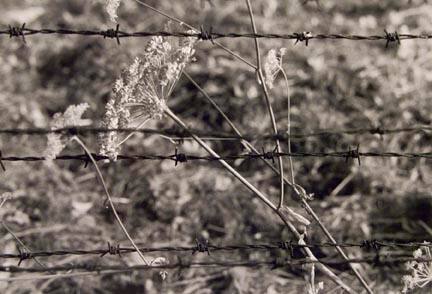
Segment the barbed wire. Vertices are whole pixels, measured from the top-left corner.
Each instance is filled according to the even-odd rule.
[[[393,242],[374,240],[362,240],[361,242],[353,243],[348,242],[335,244],[326,242],[324,243],[311,243],[302,245],[293,240],[272,243],[250,244],[224,245],[212,245],[207,242],[198,242],[193,246],[171,246],[149,247],[140,247],[139,250],[144,253],[167,252],[189,252],[193,254],[198,252],[210,254],[211,252],[226,251],[267,251],[284,250],[290,253],[293,258],[295,249],[310,248],[308,249],[341,247],[346,248],[359,248],[368,252],[373,251],[377,253],[383,248],[392,248],[411,249],[422,247],[427,247],[432,248],[432,244],[430,241],[416,242]],[[108,255],[121,255],[136,252],[135,248],[129,247],[122,247],[119,245],[113,245],[108,242],[107,247],[103,248],[89,250],[81,249],[70,249],[42,251],[34,251],[30,252],[21,250],[19,253],[0,253],[0,258],[9,259],[19,259],[20,263],[27,259],[41,257],[61,256],[72,255],[78,256],[97,255],[101,257]]]
[[[230,32],[224,33],[218,32],[214,32],[212,28],[205,30],[201,25],[201,31],[196,33],[190,32],[147,31],[128,32],[120,30],[118,25],[113,29],[85,29],[81,30],[66,28],[50,29],[48,28],[34,29],[26,27],[25,23],[20,26],[15,26],[9,25],[7,29],[0,30],[0,35],[5,35],[11,37],[20,37],[25,43],[25,37],[35,35],[70,35],[93,36],[100,36],[106,38],[111,38],[116,39],[119,45],[121,38],[163,36],[178,37],[182,38],[187,37],[194,37],[199,39],[212,41],[216,39],[225,38],[258,38],[275,39],[294,40],[297,42],[305,42],[306,47],[311,40],[342,40],[340,39],[355,41],[386,41],[386,47],[392,42],[400,44],[401,40],[416,39],[420,39],[427,40],[432,38],[432,34],[423,33],[421,34],[399,34],[397,31],[393,32],[388,32],[384,29],[384,34],[370,35],[344,34],[314,34],[311,32],[296,32],[288,34],[282,33],[278,34],[274,33],[244,33]]]
[[[416,153],[380,152],[360,152],[358,148],[346,151],[324,152],[293,152],[289,153],[283,152],[270,151],[257,154],[250,153],[246,154],[229,155],[219,156],[221,157],[188,154],[176,152],[175,154],[169,155],[136,154],[134,155],[118,155],[116,160],[128,160],[133,161],[152,160],[156,160],[160,161],[165,160],[169,160],[174,161],[176,165],[179,163],[184,163],[190,161],[202,160],[206,161],[231,160],[235,160],[240,159],[249,160],[264,159],[273,161],[279,157],[328,157],[343,158],[347,161],[350,159],[356,159],[360,166],[361,162],[361,158],[368,157],[398,158],[419,159],[419,158],[432,159],[432,152]],[[48,160],[42,156],[5,156],[0,153],[0,162],[4,162],[8,161],[13,162],[17,162],[21,161],[28,162],[35,162]],[[78,160],[82,161],[86,163],[90,162],[90,157],[86,154],[77,154],[75,155],[65,155],[57,156],[55,160],[63,161]],[[92,153],[92,155],[96,161],[110,160],[108,156]]]
[[[77,270],[94,272],[113,271],[137,271],[157,269],[184,269],[191,268],[238,267],[270,267],[273,269],[319,263],[331,266],[339,266],[356,263],[364,263],[373,265],[375,267],[380,267],[387,266],[391,267],[408,262],[428,263],[432,262],[432,258],[397,257],[381,257],[377,255],[375,258],[353,258],[345,260],[325,259],[312,260],[310,259],[296,259],[280,258],[265,260],[241,261],[218,261],[188,262],[179,259],[179,262],[168,264],[142,265],[127,266],[121,265],[102,265],[95,263],[72,264],[68,265],[45,267],[46,268],[34,267],[0,266],[0,272],[20,273],[25,272],[39,273],[44,272],[55,272]]]
[[[345,134],[351,135],[362,134],[380,135],[380,136],[399,133],[420,132],[428,133],[432,131],[432,126],[411,126],[413,127],[389,128],[378,127],[343,129],[316,129],[306,133],[292,133],[288,136],[287,132],[281,131],[277,134],[269,133],[264,134],[254,133],[247,133],[242,136],[226,132],[218,132],[195,129],[191,129],[192,133],[204,138],[214,140],[276,140],[274,139],[285,140],[289,138],[302,138],[326,136]],[[191,139],[190,133],[178,128],[153,129],[147,128],[143,129],[129,128],[118,128],[114,129],[95,127],[67,127],[54,130],[47,128],[10,128],[0,129],[0,134],[9,135],[45,135],[51,133],[81,134],[79,135],[92,134],[107,133],[111,132],[126,133],[134,132],[152,135],[159,135],[170,136],[174,139]]]

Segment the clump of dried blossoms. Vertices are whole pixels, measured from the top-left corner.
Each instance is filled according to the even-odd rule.
[[[53,119],[50,124],[51,130],[56,130],[64,128],[71,127],[83,126],[88,125],[89,121],[81,118],[83,114],[89,106],[86,102],[81,104],[75,105],[70,105],[64,113],[55,113]],[[64,149],[67,143],[67,135],[60,133],[49,133],[47,137],[48,141],[44,154],[45,159],[51,160],[55,159],[58,154]]]
[[[113,90],[113,94],[107,104],[103,122],[103,126],[109,129],[126,128],[131,126],[134,122],[133,120],[139,119],[138,128],[142,127],[143,123],[150,119],[160,119],[166,106],[166,100],[173,90],[185,66],[193,60],[193,56],[195,52],[194,47],[198,40],[194,37],[180,38],[155,36],[150,40],[141,57],[137,57],[128,69],[124,70],[120,77],[116,80]],[[109,132],[102,135],[101,154],[108,156],[112,160],[116,160],[121,142],[116,132]]]
[[[273,83],[277,75],[280,71],[282,68],[282,59],[286,52],[286,48],[281,48],[278,53],[275,49],[271,49],[268,53],[265,59],[264,67],[265,81],[266,85],[271,89],[273,88]]]
[[[117,12],[117,10],[120,4],[120,0],[107,0],[106,3],[106,11],[108,14],[112,22],[116,22],[118,17]]]
[[[405,293],[409,290],[416,288],[421,288],[425,287],[428,283],[432,281],[432,262],[426,262],[412,261],[406,263],[406,267],[408,271],[411,271],[411,275],[406,275],[403,277],[404,287],[401,293]],[[413,254],[414,258],[427,259],[432,259],[430,248],[427,246],[423,246],[416,250],[415,250]]]

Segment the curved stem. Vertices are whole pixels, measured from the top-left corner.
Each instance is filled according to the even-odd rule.
[[[282,67],[280,67],[282,75],[284,76],[285,84],[286,85],[287,99],[288,106],[287,107],[287,133],[288,137],[287,139],[288,149],[288,153],[291,154],[291,102],[289,86],[287,75]],[[289,161],[291,177],[291,182],[295,188],[294,170],[293,165],[292,158],[293,157],[289,156]]]
[[[117,146],[118,147],[128,140],[129,138],[135,134],[136,134],[136,131],[134,131],[132,132],[125,137]],[[146,118],[143,122],[139,124],[136,128],[137,129],[141,128],[142,126],[150,120],[150,118]]]
[[[131,243],[134,248],[140,257],[143,261],[145,265],[149,265],[150,264],[145,258],[135,243],[125,227],[118,214],[116,210],[113,202],[104,180],[101,172],[97,164],[97,163],[91,153],[83,142],[76,136],[75,136],[70,139],[76,141],[84,150],[89,157],[93,164],[96,170],[96,172],[101,183],[103,187],[109,203],[112,211],[116,219],[122,230]]]
[[[256,52],[257,66],[257,71],[261,86],[263,90],[268,111],[270,115],[271,122],[274,134],[277,135],[278,133],[277,124],[275,118],[274,112],[271,104],[270,97],[268,91],[262,71],[260,52],[260,48],[258,38],[254,38]],[[278,208],[279,209],[281,208],[284,202],[284,180],[283,161],[282,157],[278,157],[279,172],[280,180],[280,194]],[[257,30],[251,5],[249,0],[246,0],[246,2],[250,16],[252,29],[254,34],[257,34]],[[276,138],[276,149],[278,153],[282,152],[279,138]]]

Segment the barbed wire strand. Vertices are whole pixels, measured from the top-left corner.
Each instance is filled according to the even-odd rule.
[[[266,260],[244,261],[231,261],[187,262],[181,260],[178,262],[170,264],[144,265],[125,266],[123,265],[101,265],[93,263],[88,263],[46,267],[46,268],[25,267],[11,266],[0,266],[0,272],[20,273],[25,272],[41,273],[42,272],[55,272],[77,270],[96,272],[111,270],[118,271],[164,270],[173,269],[202,268],[229,267],[227,268],[238,267],[271,267],[272,269],[281,268],[289,266],[300,266],[310,264],[315,264],[319,263],[331,266],[339,266],[356,263],[371,264],[376,267],[393,266],[409,262],[428,263],[432,262],[432,258],[397,257],[395,258],[391,257],[387,258],[382,257],[376,258],[351,258],[347,260],[323,259],[314,260],[308,259],[276,259]]]
[[[144,128],[146,129],[126,128],[118,128],[114,129],[93,127],[67,127],[54,130],[47,128],[10,128],[0,129],[0,134],[7,135],[44,135],[52,133],[58,133],[79,134],[81,135],[114,132],[124,133],[125,132],[133,132],[154,135],[174,136],[174,139],[187,139],[191,136],[186,132],[177,128],[156,129]],[[428,133],[432,132],[432,127],[428,126],[412,126],[414,127],[391,128],[384,128],[380,127],[366,128],[338,129],[316,129],[306,133],[292,133],[289,138],[301,138],[327,136],[344,134],[353,135],[359,134],[386,135],[400,133],[419,132]],[[281,131],[277,135],[269,133],[264,134],[254,133],[246,133],[241,136],[226,132],[217,132],[193,129],[193,133],[197,135],[208,139],[221,140],[273,140],[277,138],[284,140],[288,138],[287,132]]]
[[[202,40],[212,41],[223,38],[258,38],[273,39],[294,40],[297,42],[304,42],[307,46],[311,40],[339,40],[362,41],[386,41],[386,48],[390,42],[397,42],[398,44],[403,40],[417,39],[428,40],[432,38],[432,34],[423,33],[421,34],[410,34],[412,33],[401,34],[397,32],[388,32],[384,29],[384,34],[369,35],[347,34],[314,34],[311,32],[277,33],[260,33],[214,32],[213,29],[206,31],[201,26],[201,32],[194,33],[188,32],[149,31],[145,31],[129,32],[120,30],[119,25],[114,29],[82,29],[62,28],[54,29],[46,28],[34,29],[26,27],[25,23],[20,26],[15,26],[9,25],[7,29],[0,30],[0,35],[22,38],[25,42],[25,37],[36,35],[69,35],[92,36],[100,36],[106,38],[111,38],[116,39],[119,44],[121,38],[129,38],[161,36],[166,37],[177,37],[181,38],[190,37],[195,37]]]
[[[293,152],[289,153],[283,152],[279,153],[274,151],[264,152],[260,154],[247,154],[227,155],[218,157],[212,156],[197,155],[181,153],[177,153],[170,155],[137,154],[131,155],[118,155],[117,160],[129,160],[133,161],[154,160],[160,161],[165,160],[170,160],[176,163],[200,160],[208,161],[229,160],[235,160],[239,159],[250,160],[262,159],[272,160],[279,157],[331,157],[349,159],[357,159],[360,165],[360,159],[366,157],[379,157],[388,158],[392,157],[397,158],[420,159],[418,158],[432,159],[432,152],[414,153],[408,152],[404,153],[392,152],[360,152],[356,149],[351,149],[347,151],[323,152]],[[30,162],[44,161],[48,159],[42,156],[3,156],[0,159],[3,162],[17,162],[21,161]],[[57,156],[55,160],[63,161],[78,160],[88,162],[90,158],[85,154],[77,154],[75,155],[65,155]],[[108,156],[92,153],[92,155],[96,161],[100,161],[109,160]]]
[[[327,242],[323,243],[310,243],[306,245],[302,245],[298,244],[294,241],[285,241],[272,243],[250,244],[224,245],[218,245],[204,244],[200,243],[194,246],[171,246],[149,247],[139,247],[139,251],[148,253],[163,252],[189,252],[193,254],[198,252],[207,253],[221,251],[268,251],[283,250],[288,251],[292,254],[294,249],[308,248],[312,249],[321,248],[332,248],[338,246],[344,248],[360,248],[366,251],[373,251],[378,252],[383,248],[416,249],[420,247],[427,247],[432,248],[432,244],[430,241],[418,242],[393,242],[374,240],[365,240],[355,243],[348,242],[335,244]],[[21,252],[19,253],[0,253],[0,258],[9,259],[18,259],[22,260],[39,257],[61,256],[70,255],[82,256],[91,255],[98,255],[102,257],[106,255],[118,255],[136,252],[136,249],[131,247],[120,247],[120,245],[111,245],[108,241],[108,247],[90,250],[80,249],[71,249],[44,251]]]

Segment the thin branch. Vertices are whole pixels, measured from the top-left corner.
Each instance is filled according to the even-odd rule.
[[[138,132],[136,131],[134,131],[132,132],[125,137],[120,143],[118,143],[117,147],[118,147],[124,143],[131,137]],[[137,129],[141,129],[149,120],[149,118],[147,118],[139,124],[136,128]]]
[[[31,254],[31,251],[20,239],[6,224],[4,221],[1,221],[2,226],[7,230],[10,235],[14,238],[19,245],[29,253]],[[36,257],[32,256],[31,257],[40,267],[45,268],[47,267],[39,261]]]
[[[278,134],[277,124],[275,118],[274,112],[271,103],[270,98],[262,71],[259,42],[257,38],[254,38],[255,45],[256,51],[257,67],[257,71],[264,94],[268,111],[270,115],[271,122],[274,134]],[[280,210],[284,202],[284,181],[283,160],[280,156],[278,159],[280,182],[280,194],[278,208]],[[251,21],[253,32],[255,35],[257,32],[254,17],[251,5],[249,0],[246,0],[246,2],[248,9]],[[279,139],[277,137],[275,141],[276,143],[276,148],[277,152],[282,152]]]
[[[288,102],[287,111],[287,135],[288,153],[291,153],[291,101],[289,84],[287,76],[285,70],[280,65],[281,72],[284,77],[287,94],[287,104]],[[293,164],[292,158],[290,155],[288,158],[289,161],[290,169],[291,182],[295,188],[295,180]]]
[[[76,141],[84,150],[89,157],[93,164],[96,170],[99,179],[103,187],[112,211],[116,219],[122,230],[135,249],[138,254],[143,261],[145,265],[149,265],[150,264],[143,255],[134,241],[129,234],[123,223],[120,218],[116,210],[113,202],[101,172],[97,164],[97,163],[91,153],[83,142],[76,136],[75,136],[70,139]]]

